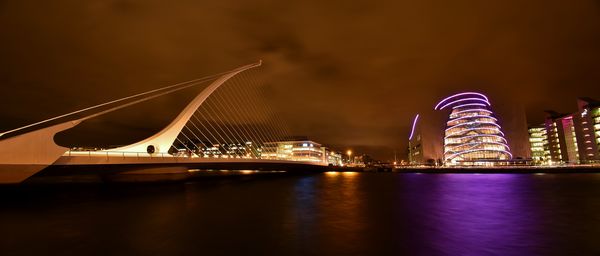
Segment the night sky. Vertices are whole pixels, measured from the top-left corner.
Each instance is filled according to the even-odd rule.
[[[272,104],[287,121],[295,135],[306,135],[321,143],[368,153],[382,159],[391,159],[395,148],[403,156],[411,120],[415,114],[430,111],[443,96],[462,91],[479,91],[488,95],[506,131],[510,135],[521,110],[532,124],[542,121],[544,109],[566,112],[576,111],[576,96],[600,97],[600,0],[550,1],[546,0],[454,1],[233,1],[229,0],[195,1],[142,0],[138,1],[58,0],[48,1],[0,0],[0,56],[0,130],[6,130],[109,100],[223,71],[261,59],[265,62],[263,72],[272,86]],[[186,95],[178,94],[170,98],[153,101],[89,123],[75,130],[70,142],[121,144],[132,142],[156,131],[173,118],[186,102],[181,103]]]

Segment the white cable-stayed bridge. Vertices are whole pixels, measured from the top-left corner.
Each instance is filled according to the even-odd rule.
[[[272,170],[316,168],[327,164],[325,159],[292,160],[279,154],[279,142],[289,137],[288,127],[284,120],[277,115],[270,104],[263,99],[261,92],[265,87],[256,77],[263,62],[257,62],[225,72],[133,95],[93,106],[0,133],[0,183],[20,183],[34,175],[90,174],[107,175],[160,173],[185,173],[192,169],[259,169]],[[189,88],[205,86],[167,126],[150,137],[128,145],[94,150],[75,145],[69,147],[58,145],[54,139],[56,134],[72,128],[87,120],[133,105]]]

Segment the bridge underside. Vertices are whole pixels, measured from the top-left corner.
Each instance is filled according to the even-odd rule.
[[[127,164],[78,165],[53,165],[46,168],[24,181],[25,183],[29,182],[60,181],[79,181],[91,179],[105,181],[160,181],[179,180],[196,177],[200,175],[205,175],[207,171],[222,174],[233,174],[237,170],[243,170],[245,174],[250,173],[267,173],[275,171],[278,172],[282,171],[292,173],[315,172],[321,172],[327,170],[324,166],[307,163],[276,162],[207,162],[155,163]]]

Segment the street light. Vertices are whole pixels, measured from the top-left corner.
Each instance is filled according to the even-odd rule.
[[[348,156],[348,163],[351,163],[351,156],[353,152],[351,150],[347,150],[347,152],[346,152]]]

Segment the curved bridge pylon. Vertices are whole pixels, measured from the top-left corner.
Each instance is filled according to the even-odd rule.
[[[194,113],[210,95],[228,80],[233,77],[242,72],[260,66],[262,62],[248,65],[239,68],[218,78],[195,97],[185,108],[169,125],[159,132],[148,138],[133,144],[109,150],[112,152],[137,152],[160,153],[167,154],[178,137],[185,125],[190,119]]]

